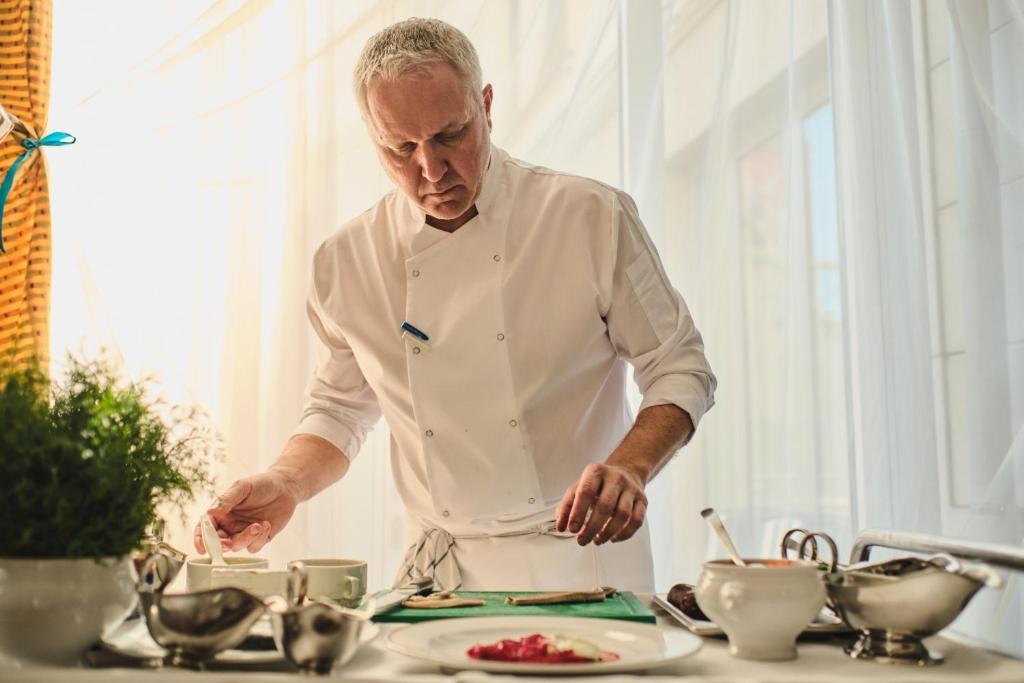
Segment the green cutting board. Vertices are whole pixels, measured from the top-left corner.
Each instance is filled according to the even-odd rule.
[[[536,594],[525,592],[487,592],[457,591],[456,596],[468,599],[479,599],[485,602],[483,606],[470,607],[429,609],[404,607],[373,617],[374,622],[419,622],[437,619],[462,617],[493,616],[571,616],[619,619],[638,622],[656,623],[656,616],[630,592],[618,592],[600,602],[545,605],[514,606],[505,603],[505,597]]]

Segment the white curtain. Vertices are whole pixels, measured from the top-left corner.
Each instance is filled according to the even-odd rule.
[[[314,353],[303,307],[311,251],[333,230],[388,190],[350,96],[349,76],[360,47],[372,32],[409,15],[449,20],[473,38],[495,92],[494,141],[517,157],[621,186],[634,195],[671,276],[691,306],[719,380],[717,401],[692,442],[651,486],[657,586],[696,579],[704,558],[720,555],[697,512],[713,504],[747,555],[774,556],[781,533],[793,526],[827,530],[846,552],[862,527],[887,527],[1021,544],[1024,517],[1024,117],[1024,11],[1017,1],[637,0],[367,1],[201,0],[163,5],[159,22],[132,2],[55,0],[52,126],[80,136],[76,148],[51,164],[54,223],[54,355],[87,339],[119,348],[131,372],[156,372],[172,399],[200,402],[213,412],[230,446],[222,483],[263,468],[276,457],[296,421]],[[402,508],[390,480],[388,431],[381,423],[346,479],[301,509],[285,534],[266,549],[272,560],[328,555],[368,558],[373,585],[387,584],[402,553]],[[1020,652],[1024,603],[1013,578],[1007,590],[980,596],[959,627]]]

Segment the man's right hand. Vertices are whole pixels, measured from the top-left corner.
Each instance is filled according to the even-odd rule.
[[[300,500],[295,483],[279,472],[269,471],[239,480],[218,497],[216,505],[207,511],[222,539],[222,544],[225,550],[240,550],[244,548],[251,552],[257,552],[286,526]],[[201,553],[207,553],[198,523],[194,533],[195,548]]]

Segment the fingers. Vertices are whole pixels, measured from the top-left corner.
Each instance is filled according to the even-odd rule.
[[[197,524],[194,529],[194,544],[197,551],[201,554],[207,554],[207,550],[202,535],[201,524]],[[227,532],[222,528],[218,528],[217,531],[218,536],[222,539],[226,539],[228,536]]]
[[[557,508],[556,515],[556,527],[559,532],[564,532],[568,527],[570,514],[575,497],[576,490],[578,482],[575,482],[568,487],[564,495]]]
[[[619,466],[594,463],[587,466],[580,480],[567,490],[558,508],[556,523],[559,531],[567,530],[578,534],[577,541],[583,547],[592,541],[599,545],[609,541],[623,541],[633,536],[643,523],[646,514],[647,502],[642,483],[630,472]]]
[[[613,480],[603,479],[598,494],[591,507],[586,523],[579,533],[577,542],[581,545],[585,545],[595,538],[599,531],[602,530],[611,517],[616,513],[620,496],[622,492],[621,487]]]
[[[595,544],[600,545],[613,538],[623,530],[631,520],[635,500],[632,492],[627,489],[621,492],[616,503],[613,511],[603,526],[599,530],[594,537]]]
[[[272,532],[270,523],[266,521],[264,529],[256,539],[247,546],[247,550],[252,553],[254,553],[258,551],[272,539]]]
[[[270,529],[270,523],[266,521],[251,524],[238,533],[228,538],[227,543],[230,550],[239,550],[244,548],[248,548],[263,537],[269,535]]]
[[[629,520],[618,532],[613,535],[609,535],[610,542],[617,542],[624,541],[630,538],[639,530],[643,523],[645,518],[647,507],[647,502],[645,496],[635,500],[633,504]]]
[[[588,513],[598,497],[601,487],[602,465],[592,464],[586,467],[580,480],[576,485],[571,510],[569,514],[568,529],[571,533],[579,533],[583,527]],[[581,537],[579,538],[581,545],[585,545]],[[588,537],[586,542],[590,542]]]
[[[218,536],[222,539],[222,548],[230,550],[238,550],[244,548],[251,552],[255,552],[262,548],[271,538],[271,524],[267,521],[251,524],[237,534],[231,537],[223,528],[217,529]],[[203,540],[200,525],[195,525],[193,541],[197,551],[202,554],[207,554],[207,549]]]

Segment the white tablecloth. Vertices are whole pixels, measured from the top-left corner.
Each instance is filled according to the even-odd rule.
[[[678,664],[649,672],[642,680],[657,683],[685,676],[688,683],[762,682],[769,683],[825,681],[877,683],[892,681],[967,681],[973,683],[1024,683],[1024,662],[936,636],[926,641],[930,648],[946,654],[946,662],[939,666],[923,668],[879,664],[850,659],[836,642],[799,642],[797,660],[770,663],[741,660],[729,656],[725,639],[707,638],[698,653]],[[285,672],[251,671],[211,671],[199,673],[167,670],[156,672],[137,669],[42,669],[22,670],[0,669],[0,683],[114,683],[133,681],[148,683],[254,683],[300,679],[297,674]],[[385,645],[386,633],[401,625],[381,624],[381,636],[366,646],[343,668],[333,672],[332,678],[351,682],[410,681],[418,683],[485,681],[524,683],[529,680],[552,682],[553,678],[510,677],[463,671],[453,676],[443,675],[435,665],[390,652]],[[565,680],[575,683],[598,680],[604,683],[631,680],[633,676],[611,675],[596,677],[572,677]],[[665,629],[682,628],[663,613],[659,613],[659,625]]]

